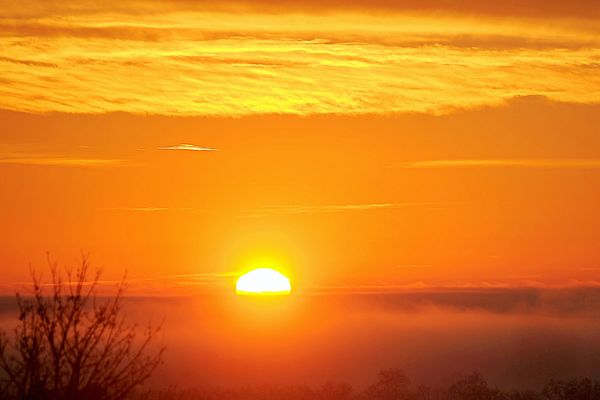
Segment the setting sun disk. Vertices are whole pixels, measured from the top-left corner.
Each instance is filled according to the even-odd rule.
[[[291,285],[289,279],[278,271],[268,268],[257,268],[241,276],[236,283],[236,294],[241,295],[287,295],[291,293]]]

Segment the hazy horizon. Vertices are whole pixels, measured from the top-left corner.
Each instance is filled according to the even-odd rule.
[[[142,325],[149,320],[159,324],[164,319],[163,333],[167,349],[165,363],[149,384],[159,388],[175,385],[182,388],[235,387],[270,385],[320,385],[330,381],[349,383],[359,389],[373,382],[378,371],[389,368],[401,368],[416,384],[443,385],[475,371],[481,372],[492,385],[507,389],[537,389],[552,379],[565,379],[600,375],[600,358],[591,356],[600,352],[600,325],[596,312],[600,302],[600,288],[574,289],[488,289],[413,293],[300,295],[275,300],[240,298],[230,294],[219,294],[173,297],[124,297],[125,315]],[[5,328],[16,321],[15,298],[4,296],[0,298],[0,320]]]

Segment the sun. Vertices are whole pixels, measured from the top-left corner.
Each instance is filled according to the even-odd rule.
[[[237,280],[236,287],[236,294],[241,295],[289,295],[291,292],[291,287],[290,280],[280,272],[270,268],[257,268],[243,275]]]

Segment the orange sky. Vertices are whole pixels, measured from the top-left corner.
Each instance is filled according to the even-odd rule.
[[[107,2],[101,9],[94,1],[9,1],[0,12],[0,217],[0,282],[6,287],[27,279],[29,263],[42,268],[46,249],[61,263],[73,263],[81,252],[90,252],[94,263],[104,267],[107,280],[117,278],[126,267],[135,289],[146,293],[225,289],[238,272],[260,263],[282,268],[300,290],[378,291],[435,286],[583,286],[600,284],[600,185],[600,73],[600,26],[595,2],[533,2],[526,8],[509,1],[497,6],[409,2],[402,6],[387,1],[319,2],[215,2],[210,8],[186,1]]]

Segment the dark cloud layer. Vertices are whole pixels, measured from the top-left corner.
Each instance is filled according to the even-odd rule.
[[[417,312],[424,308],[433,307],[461,311],[479,311],[492,313],[505,314],[517,313],[522,314],[568,315],[592,315],[600,309],[600,288],[549,289],[529,288],[503,289],[490,289],[474,288],[472,289],[448,289],[417,291],[408,293],[365,294],[329,295],[336,299],[340,304],[351,304],[357,308],[374,309],[384,309],[390,312]]]
[[[341,307],[359,311],[410,312],[418,312],[424,309],[434,308],[457,311],[472,311],[496,314],[530,314],[560,316],[578,315],[583,316],[592,316],[600,310],[600,288],[592,287],[550,289],[538,288],[506,288],[430,289],[401,292],[341,293],[301,294],[305,301],[311,304],[323,304],[334,308]],[[9,314],[17,310],[14,296],[0,296],[0,314]],[[154,301],[153,298],[131,297],[126,301],[136,304]],[[160,300],[162,304],[176,304],[186,298],[173,297]]]

